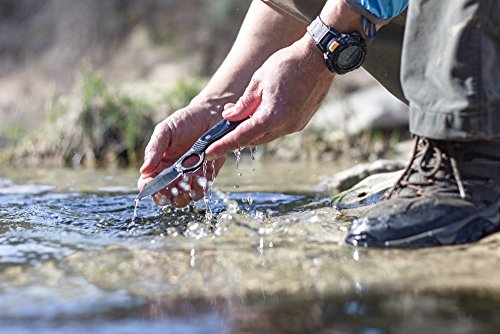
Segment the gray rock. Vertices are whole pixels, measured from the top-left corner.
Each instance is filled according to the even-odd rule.
[[[355,134],[367,129],[389,130],[394,128],[403,127],[408,125],[408,117],[407,106],[390,94],[381,85],[375,85],[357,91],[349,95],[342,99],[337,98],[333,99],[329,98],[324,102],[311,122],[310,126],[319,130],[333,129],[349,133],[350,134]]]
[[[368,163],[358,164],[353,167],[338,173],[332,176],[326,176],[322,178],[319,186],[321,190],[331,193],[337,193],[342,192],[356,185],[356,184],[369,176],[380,173],[393,172],[404,168],[404,164],[400,161],[392,160],[378,160],[372,163]]]

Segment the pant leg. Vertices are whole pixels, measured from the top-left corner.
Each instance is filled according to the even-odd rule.
[[[374,40],[369,44],[367,56],[362,67],[368,72],[391,93],[406,104],[409,104],[403,93],[400,78],[401,58],[403,41],[405,29],[405,24],[407,13],[405,11],[379,30]]]
[[[327,0],[262,0],[262,1],[275,7],[281,10],[287,14],[295,17],[299,19],[308,24],[314,20],[314,19],[320,12]]]
[[[410,131],[416,134],[434,139],[457,140],[469,140],[492,139],[500,136],[500,0],[411,0],[409,7],[402,56],[402,87],[410,106]]]

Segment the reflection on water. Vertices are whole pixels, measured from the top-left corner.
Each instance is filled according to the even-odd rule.
[[[494,237],[472,247],[407,252],[358,249],[345,245],[342,239],[351,220],[348,215],[330,206],[329,198],[314,190],[323,169],[308,168],[308,177],[303,177],[303,166],[288,175],[255,172],[245,170],[245,163],[240,163],[236,178],[222,175],[217,181],[218,187],[208,201],[208,208],[213,215],[206,215],[207,205],[203,200],[184,210],[160,209],[147,200],[139,203],[138,218],[132,222],[135,174],[126,172],[91,172],[57,171],[53,174],[45,172],[7,171],[0,176],[0,328],[2,333],[110,333],[300,333],[319,332],[350,333],[491,332],[500,327],[498,312],[500,305],[498,276],[499,238]],[[443,270],[443,262],[456,264]]]

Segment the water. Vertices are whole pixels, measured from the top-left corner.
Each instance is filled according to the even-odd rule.
[[[499,280],[500,238],[494,236],[477,245],[415,251],[386,251],[355,248],[345,245],[343,241],[352,213],[341,212],[330,206],[328,197],[317,188],[319,177],[330,173],[330,166],[249,162],[241,161],[237,172],[232,161],[223,169],[209,198],[183,210],[160,209],[147,200],[139,202],[136,219],[133,219],[136,171],[1,170],[0,178],[0,333],[261,333],[303,333],[316,332],[351,333],[416,333],[424,332],[494,333],[500,328],[500,284]],[[240,185],[236,192],[233,187],[236,182]]]

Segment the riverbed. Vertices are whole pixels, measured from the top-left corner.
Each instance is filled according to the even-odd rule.
[[[500,326],[500,236],[493,235],[474,245],[436,248],[409,251],[356,248],[343,243],[347,228],[361,211],[339,211],[330,204],[331,195],[321,188],[321,179],[339,170],[328,163],[303,163],[243,160],[235,167],[234,161],[229,161],[216,179],[213,191],[204,199],[185,209],[158,208],[150,200],[140,201],[137,220],[132,220],[137,170],[0,169],[0,333],[324,333],[495,333]]]

